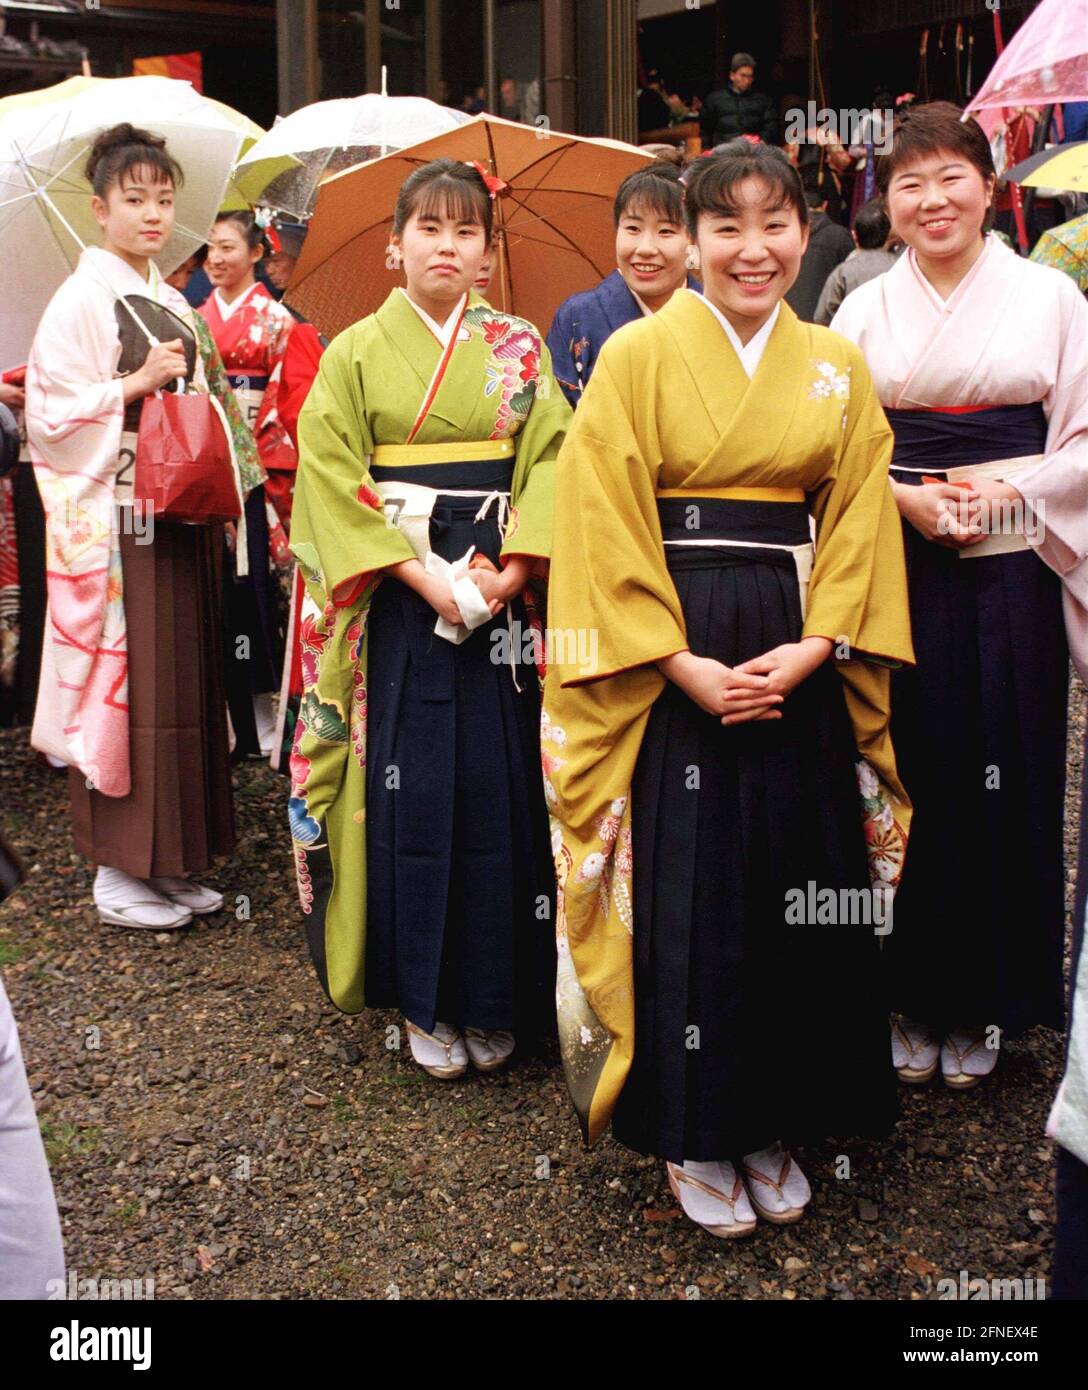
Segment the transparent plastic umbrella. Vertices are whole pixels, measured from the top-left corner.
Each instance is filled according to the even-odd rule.
[[[971,114],[997,112],[991,120],[982,122],[989,132],[1002,109],[1088,100],[1088,0],[1042,0],[1008,42],[984,83],[965,109]],[[989,4],[991,11],[1000,7]]]
[[[233,184],[252,204],[260,203],[304,222],[312,214],[320,182],[326,177],[364,161],[424,141],[465,124],[472,117],[422,98],[367,94],[359,97],[325,101],[303,107],[281,120],[238,161]]]
[[[235,121],[184,82],[148,76],[112,80],[90,86],[68,99],[0,112],[0,259],[8,292],[5,303],[0,368],[24,363],[39,320],[51,296],[75,266],[85,244],[100,244],[102,234],[90,211],[91,189],[82,171],[96,134],[124,120],[165,138],[168,151],[180,164],[185,180],[177,190],[175,231],[155,262],[167,275],[205,242],[245,136]]]

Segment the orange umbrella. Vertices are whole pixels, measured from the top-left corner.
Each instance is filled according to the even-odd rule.
[[[495,197],[496,264],[489,299],[497,308],[520,315],[546,330],[558,305],[572,294],[592,287],[615,268],[615,232],[611,209],[620,181],[653,157],[627,144],[557,133],[483,114],[453,131],[337,174],[322,184],[310,229],[288,293],[289,304],[331,336],[378,309],[403,273],[386,265],[393,211],[399,188],[416,167],[442,156],[482,164],[488,176],[502,181]]]

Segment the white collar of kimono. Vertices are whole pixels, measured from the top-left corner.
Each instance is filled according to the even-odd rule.
[[[754,375],[779,316],[781,306],[781,302],[777,303],[768,319],[747,344],[743,344],[735,330],[724,315],[705,295],[693,290],[690,286],[686,289],[705,305],[719,321],[735,351],[746,374],[751,379]]]
[[[397,286],[399,290],[407,301],[416,312],[444,349],[448,344],[456,326],[460,320],[460,313],[467,299],[467,294],[458,301],[444,324],[440,325],[433,319],[410,297],[402,286]]]
[[[943,299],[921,270],[914,248],[908,248],[905,259],[917,281],[936,309],[942,313],[953,313],[962,299],[981,272],[983,265],[994,255],[1005,249],[1001,241],[991,233],[987,233],[984,239],[985,243],[982,253],[978,256],[974,264],[947,299]]]
[[[633,289],[631,293],[643,316],[653,316],[653,311]]]
[[[225,321],[243,306],[259,287],[259,282],[255,281],[248,289],[228,303],[217,288],[212,291],[221,319]]]
[[[117,296],[135,293],[160,302],[163,281],[157,267],[153,261],[149,261],[149,274],[146,280],[127,262],[112,252],[100,247],[88,247],[82,252],[79,264],[107,286]]]

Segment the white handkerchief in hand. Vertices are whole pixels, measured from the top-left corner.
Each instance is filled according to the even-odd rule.
[[[428,572],[448,580],[463,621],[460,625],[451,624],[440,615],[437,619],[434,630],[437,635],[455,644],[460,644],[472,631],[490,620],[491,615],[489,607],[477,585],[468,576],[469,562],[476,549],[473,545],[463,556],[451,564],[431,551],[426,557],[426,568]]]

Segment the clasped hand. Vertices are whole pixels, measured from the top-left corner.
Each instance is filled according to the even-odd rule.
[[[832,644],[827,638],[809,637],[798,642],[784,644],[732,668],[712,658],[694,656],[691,652],[679,653],[658,663],[659,669],[704,710],[719,717],[723,725],[774,720],[782,717],[781,706],[789,693],[830,655]]]
[[[994,503],[1022,503],[1021,493],[1009,483],[979,477],[968,487],[944,483],[925,483],[915,486],[895,483],[893,489],[899,512],[924,538],[951,549],[965,549],[986,539],[992,530],[985,519],[991,516]]]
[[[531,561],[526,556],[508,556],[502,570],[497,570],[484,556],[470,565],[467,577],[476,583],[488,605],[492,617],[496,616],[502,609],[527,583]],[[425,599],[438,615],[455,627],[464,621],[448,580],[429,574],[417,558],[390,567],[390,573],[411,587]]]

